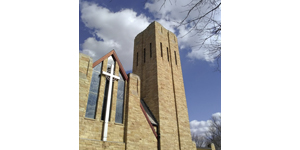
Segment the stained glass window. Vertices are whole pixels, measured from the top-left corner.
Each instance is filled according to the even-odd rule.
[[[97,106],[98,94],[100,81],[100,77],[102,65],[102,61],[101,63],[94,67],[93,70],[91,82],[87,105],[85,117],[90,118],[95,118],[96,106]]]
[[[120,78],[118,82],[117,100],[116,105],[116,109],[115,122],[118,123],[123,123],[123,113],[124,97],[124,89],[125,83],[123,78],[121,74],[121,72],[119,72],[119,76]]]

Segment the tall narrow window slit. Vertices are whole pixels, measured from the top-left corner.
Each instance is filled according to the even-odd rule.
[[[138,66],[138,51],[137,54],[137,61],[136,65]]]
[[[163,56],[162,45],[161,41],[160,43],[161,55],[162,58]]]
[[[145,64],[146,56],[146,49],[144,47],[144,62]]]
[[[175,62],[177,66],[177,62],[176,51],[174,51],[175,58]]]
[[[152,51],[151,42],[150,45],[150,59],[152,56]]]
[[[169,62],[169,57],[168,48],[167,46],[167,56]]]

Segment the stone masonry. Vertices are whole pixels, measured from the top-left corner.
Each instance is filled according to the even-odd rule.
[[[90,57],[80,53],[79,56],[79,150],[100,150],[104,149],[121,150],[128,150],[147,149],[151,150],[157,149],[157,139],[150,127],[142,111],[140,103],[140,84],[141,82],[138,76],[133,74],[129,74],[129,81],[125,80],[124,109],[123,124],[115,123],[116,102],[118,86],[118,80],[113,85],[112,102],[110,119],[108,127],[108,137],[107,141],[103,141],[102,137],[104,122],[101,118],[102,107],[105,87],[105,76],[101,76],[99,91],[99,96],[96,111],[95,119],[87,118],[85,116],[86,109],[93,68],[92,60]],[[102,60],[102,70],[107,72],[107,58]],[[118,75],[120,70],[118,63],[116,63],[115,74]]]
[[[196,149],[195,143],[191,141],[191,136],[187,106],[182,74],[180,59],[176,35],[166,29],[158,23],[154,21],[142,32],[137,35],[134,42],[134,49],[133,72],[139,76],[141,80],[141,98],[143,98],[158,121],[159,122],[160,144],[160,148],[164,150],[166,149],[175,150],[187,150]]]
[[[110,121],[108,127],[108,140],[109,142],[105,142],[101,141],[102,137],[104,122],[101,118],[102,106],[104,93],[105,83],[106,82],[100,82],[99,92],[99,96],[97,106],[96,116],[95,119],[85,118],[85,115],[88,97],[92,74],[92,59],[84,54],[80,54],[79,65],[79,125],[79,137],[80,149],[123,149],[125,150],[124,135],[124,124],[115,123],[115,109],[111,109],[111,114]],[[112,104],[112,108],[116,107],[117,90],[118,86],[117,82],[113,84]],[[103,62],[103,70],[106,71],[107,65],[107,58]],[[119,73],[119,67],[116,62],[115,72],[117,76]],[[106,80],[105,76],[101,76],[101,81],[105,81]]]
[[[140,102],[140,83],[141,83],[140,79],[137,75],[133,74],[129,74],[129,82],[128,91],[127,95],[129,100],[127,105],[128,111],[126,119],[127,120],[126,129],[126,150],[157,150],[157,140],[155,136],[153,136],[153,134],[148,124],[144,115],[141,111]]]
[[[118,150],[196,150],[196,144],[192,142],[189,121],[185,92],[177,40],[176,35],[167,30],[157,22],[153,22],[142,32],[136,36],[134,43],[134,48],[133,73],[127,75],[114,50],[113,50],[95,62],[88,56],[80,53],[79,56],[79,150],[104,150],[102,149]],[[112,56],[116,62],[114,72],[117,77],[121,72],[125,82],[123,114],[123,123],[116,123],[115,118],[117,106],[118,81],[114,81],[112,88],[110,116],[108,124],[107,141],[103,141],[104,122],[101,118],[102,108],[104,96],[106,79],[104,75],[100,75],[98,98],[96,104],[95,118],[87,118],[85,117],[93,70],[97,64],[102,63],[102,71],[107,71],[108,56]],[[143,107],[140,100],[143,99],[156,119],[158,123],[153,125],[149,120]]]

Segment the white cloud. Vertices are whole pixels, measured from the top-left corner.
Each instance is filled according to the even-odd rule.
[[[221,117],[221,113],[219,112],[215,113],[211,116],[214,117]]]
[[[190,1],[171,1],[166,1],[162,7],[164,0],[153,0],[149,3],[148,1],[145,5],[145,9],[148,9],[149,11],[149,12],[153,13],[156,18],[164,18],[168,20],[170,19],[180,21],[186,16],[187,11],[189,7],[186,7],[187,3],[188,5]],[[190,16],[192,18],[196,16],[198,14],[192,12]]]
[[[205,134],[209,129],[210,123],[211,125],[211,120],[204,121],[200,121],[194,120],[190,122],[190,129],[192,134],[200,135],[205,136]],[[212,114],[212,117],[220,117],[221,115],[221,113],[219,112]]]
[[[116,51],[119,58],[125,70],[132,70],[133,55],[133,51],[134,39],[136,35],[144,30],[150,23],[148,18],[142,14],[137,16],[137,13],[130,9],[124,9],[118,12],[112,12],[106,8],[99,6],[94,3],[85,2],[81,2],[80,9],[82,14],[81,18],[86,27],[90,28],[94,35],[94,37],[90,37],[84,41],[82,45],[83,53],[84,53],[92,57],[95,62],[97,60],[113,49]]]
[[[191,6],[197,2],[197,0],[187,1],[166,1],[162,8],[161,7],[164,1],[162,0],[153,0],[145,4],[145,8],[157,18],[161,19],[157,21],[161,23],[161,24],[172,32],[176,31],[175,30],[175,26],[185,18],[188,11]],[[210,56],[207,51],[207,47],[203,47],[199,49],[200,42],[205,36],[198,37],[197,32],[193,30],[189,32],[192,28],[194,24],[190,24],[185,26],[181,26],[177,28],[178,32],[177,36],[178,38],[179,46],[181,49],[185,48],[189,51],[187,57],[194,59],[199,59],[204,60],[210,62],[214,62],[213,56]],[[198,17],[199,13],[203,14],[207,11],[208,7],[212,7],[212,5],[201,5],[201,8],[196,11],[191,11],[187,19],[188,20]],[[220,14],[217,14],[215,18],[217,20],[221,20]],[[205,25],[203,23],[199,23],[197,28],[201,28]],[[207,40],[204,45],[208,45],[211,43]],[[206,35],[208,34],[203,34]]]
[[[137,13],[131,9],[124,9],[117,12],[113,12],[103,7],[93,3],[82,1],[80,3],[81,18],[86,27],[90,28],[93,36],[86,39],[82,45],[83,53],[84,53],[92,57],[95,62],[97,60],[113,49],[116,51],[125,70],[132,70],[134,37],[144,30],[151,22],[151,20],[143,14],[137,15]],[[180,49],[184,48],[189,51],[187,57],[191,59],[201,59],[209,62],[213,62],[212,56],[209,56],[205,48],[199,49],[199,37],[195,36],[195,30],[188,34],[187,34],[191,27],[191,25],[182,26],[175,28],[178,24],[186,15],[188,7],[185,7],[190,1],[177,1],[171,4],[168,0],[160,10],[163,0],[158,1],[156,0],[151,2],[147,2],[144,8],[155,16],[155,20],[161,24],[167,29],[174,33],[176,32],[178,39]],[[195,17],[199,14],[194,12],[190,14],[189,18]]]

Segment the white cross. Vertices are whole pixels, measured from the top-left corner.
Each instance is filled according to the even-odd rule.
[[[120,77],[113,75],[114,65],[112,64],[110,73],[108,73],[104,71],[101,73],[107,76],[108,77],[110,78],[106,78],[109,80],[109,86],[107,98],[106,112],[105,115],[105,121],[103,137],[103,141],[107,141],[107,130],[108,126],[109,114],[110,103],[112,90],[112,84],[114,79],[117,80],[121,79],[120,78]]]

